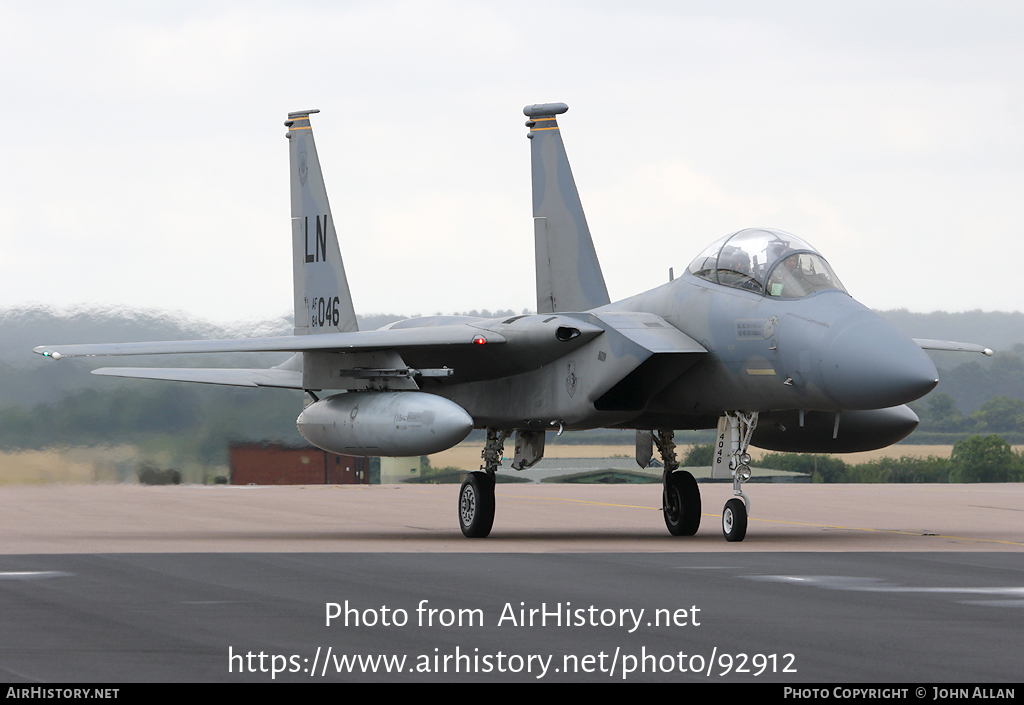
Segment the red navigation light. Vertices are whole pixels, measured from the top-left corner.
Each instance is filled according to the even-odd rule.
[[[484,336],[478,335],[473,338],[473,344],[479,345],[483,345],[487,342]]]

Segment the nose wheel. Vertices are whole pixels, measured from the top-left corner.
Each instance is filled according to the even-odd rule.
[[[723,533],[727,541],[734,542],[742,541],[745,536],[747,525],[747,512],[745,504],[741,499],[734,498],[727,501],[724,508],[722,518],[722,523]]]
[[[713,476],[723,459],[728,458],[727,464],[733,483],[733,498],[727,501],[723,509],[722,520],[723,533],[727,541],[734,542],[742,541],[745,537],[750,509],[750,502],[741,485],[751,478],[749,444],[758,420],[758,412],[746,413],[738,411],[726,413],[719,423],[719,451],[712,469]]]

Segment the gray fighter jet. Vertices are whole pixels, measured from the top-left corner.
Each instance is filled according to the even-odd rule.
[[[461,442],[473,428],[487,429],[481,470],[467,475],[458,499],[458,520],[466,537],[487,537],[495,517],[494,477],[502,462],[504,441],[515,434],[514,469],[529,468],[544,456],[545,432],[602,428],[636,429],[636,462],[647,467],[657,447],[663,466],[663,515],[671,535],[694,535],[701,520],[701,497],[694,477],[678,467],[672,434],[681,429],[719,429],[713,476],[732,479],[735,497],[726,502],[722,522],[725,538],[734,542],[744,538],[750,505],[741,485],[750,477],[748,446],[799,452],[853,452],[884,447],[906,437],[919,421],[905,404],[928,393],[938,383],[936,368],[922,349],[992,352],[980,346],[935,340],[911,340],[849,295],[825,258],[804,240],[783,231],[755,227],[730,234],[709,245],[678,278],[636,296],[611,303],[556,120],[568,107],[557,103],[526,106],[532,161],[537,313],[496,319],[438,316],[404,320],[374,331],[359,331],[310,123],[311,110],[289,113],[287,122],[290,157],[295,329],[292,336],[254,339],[41,346],[34,351],[55,360],[75,356],[288,351],[296,354],[271,369],[101,368],[93,374],[231,385],[305,389],[311,401],[297,418],[299,432],[315,446],[336,453],[371,456],[413,456],[439,452]]]

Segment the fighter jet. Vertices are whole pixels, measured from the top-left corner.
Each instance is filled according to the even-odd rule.
[[[295,335],[270,338],[42,346],[33,351],[56,360],[66,357],[231,352],[293,352],[293,357],[271,369],[100,368],[98,375],[305,390],[310,400],[297,419],[298,430],[312,444],[329,452],[368,456],[412,456],[436,453],[462,442],[474,427],[487,430],[480,470],[468,474],[459,492],[458,519],[465,537],[488,536],[495,517],[495,475],[502,463],[505,441],[514,434],[514,470],[528,468],[543,458],[546,433],[599,428],[635,429],[637,463],[646,468],[657,448],[663,467],[663,516],[671,535],[695,535],[701,522],[701,494],[692,474],[679,468],[673,437],[677,429],[718,429],[712,477],[732,479],[734,496],[724,506],[721,530],[728,541],[743,540],[751,503],[742,485],[750,476],[748,446],[795,452],[852,452],[884,447],[906,437],[919,421],[905,404],[927,394],[938,382],[936,368],[923,349],[993,352],[976,345],[934,340],[912,340],[850,296],[826,258],[800,237],[778,230],[752,227],[728,234],[706,247],[680,276],[644,293],[611,303],[561,136],[558,117],[569,109],[563,102],[525,107],[531,149],[537,313],[492,319],[439,315],[403,320],[373,331],[359,331],[311,126],[312,109],[288,113]]]

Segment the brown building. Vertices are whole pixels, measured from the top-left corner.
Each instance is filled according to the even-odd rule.
[[[237,485],[354,484],[370,484],[369,458],[357,457],[333,454],[313,447],[291,447],[278,444],[232,443],[229,447],[230,484]]]

